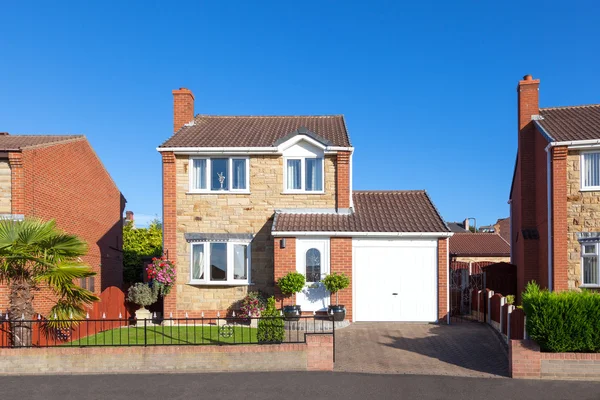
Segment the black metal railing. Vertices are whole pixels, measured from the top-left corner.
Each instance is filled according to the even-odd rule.
[[[335,335],[335,324],[325,316],[304,316],[289,320],[282,316],[276,317],[240,318],[236,317],[143,319],[113,319],[49,320],[40,319],[32,320],[0,320],[0,348],[39,347],[87,347],[110,346],[160,346],[183,345],[218,345],[306,343],[305,333],[310,333]]]

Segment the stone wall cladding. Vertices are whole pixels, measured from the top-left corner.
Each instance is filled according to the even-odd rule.
[[[462,262],[503,262],[510,263],[510,257],[456,257],[452,259],[455,261]]]
[[[1,160],[0,163],[0,214],[11,214],[11,171],[10,166],[8,160]]]
[[[567,266],[568,288],[573,289],[577,288],[581,282],[581,247],[577,238],[577,232],[596,232],[600,231],[600,192],[592,191],[580,191],[580,155],[579,151],[569,151],[567,159],[567,242],[568,263]]]
[[[259,155],[250,157],[250,194],[189,194],[189,157],[177,155],[175,164],[176,182],[176,260],[178,267],[178,279],[176,291],[176,308],[173,312],[174,317],[181,316],[187,311],[190,317],[204,311],[216,312],[226,310],[235,302],[243,298],[249,290],[262,290],[268,293],[273,293],[274,262],[273,257],[274,244],[271,234],[272,218],[276,209],[315,208],[335,209],[336,205],[336,156],[325,156],[324,194],[283,194],[283,158],[279,156]],[[187,284],[190,272],[190,245],[183,237],[185,232],[224,233],[251,233],[255,235],[251,248],[252,265],[251,278],[254,285],[248,286],[223,287],[192,285]]]
[[[213,346],[175,346],[133,347],[56,348],[0,349],[0,375],[42,375],[87,374],[144,373],[237,372],[248,371],[280,371],[333,370],[333,335],[307,334],[305,344]]]

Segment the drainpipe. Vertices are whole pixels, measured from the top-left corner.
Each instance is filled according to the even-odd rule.
[[[547,234],[548,238],[548,290],[551,291],[553,290],[553,244],[552,240],[553,236],[552,231],[553,231],[552,214],[552,176],[551,143],[545,149],[547,156],[547,214],[548,230]]]

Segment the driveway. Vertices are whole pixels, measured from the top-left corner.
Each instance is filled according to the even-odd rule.
[[[492,329],[483,324],[468,322],[449,326],[444,325],[398,323],[355,323],[344,329],[336,330],[336,358],[335,371],[376,373],[460,376],[471,377],[508,377],[508,365],[507,352],[500,339]]]

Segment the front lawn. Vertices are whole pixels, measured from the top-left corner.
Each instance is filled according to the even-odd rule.
[[[132,327],[117,328],[69,342],[64,346],[86,346],[109,345],[132,345],[195,344],[214,344],[257,343],[257,329],[244,326],[227,326],[223,327],[213,326],[190,326],[155,326],[147,327],[144,333],[144,327]]]

